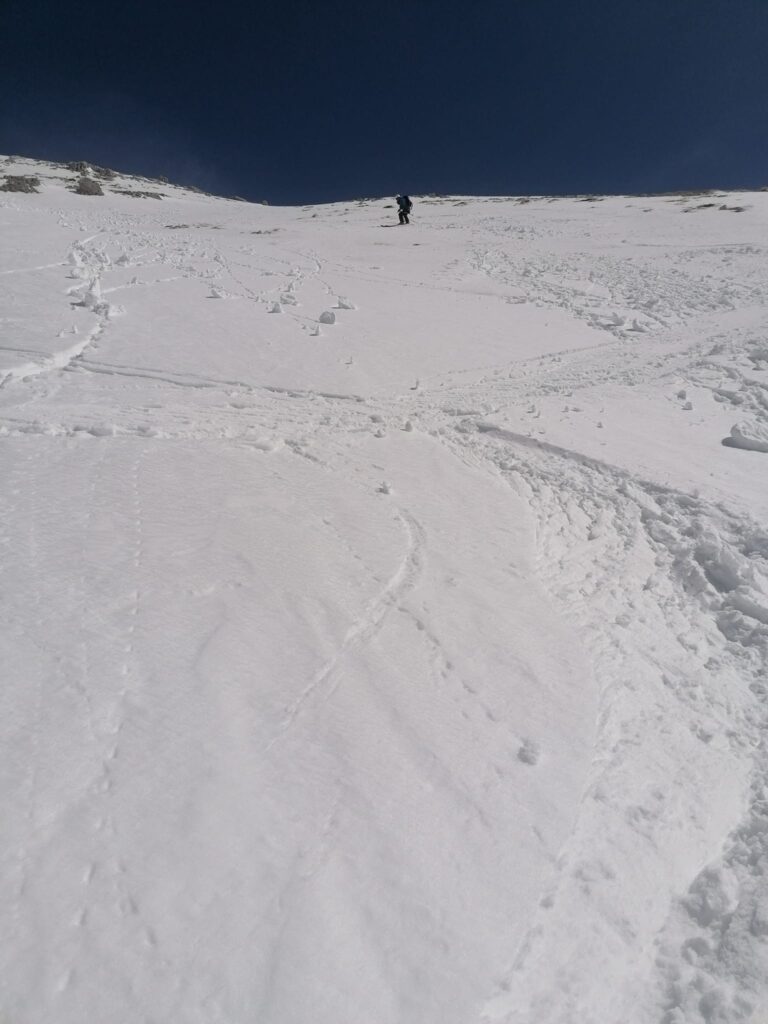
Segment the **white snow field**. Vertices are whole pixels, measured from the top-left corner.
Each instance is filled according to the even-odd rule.
[[[75,175],[57,164],[0,158],[0,175],[39,175],[39,193],[0,192],[1,714],[0,1021],[16,1024],[767,1024],[768,986],[768,193],[564,199],[416,198],[412,225],[399,228],[391,199],[278,210],[122,176],[104,182],[104,197],[73,194]]]

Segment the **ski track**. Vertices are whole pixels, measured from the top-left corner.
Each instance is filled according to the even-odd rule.
[[[345,658],[351,650],[363,647],[370,642],[379,631],[390,611],[399,604],[403,597],[416,584],[424,557],[425,541],[424,530],[415,518],[401,508],[396,515],[407,537],[407,549],[401,563],[385,587],[348,629],[339,649],[309,682],[293,702],[287,705],[284,711],[285,716],[278,733],[268,743],[267,750],[271,749],[283,733],[292,727],[308,701],[317,699],[321,695],[323,700],[328,700],[340,684],[340,673]]]
[[[502,217],[481,217],[463,239],[464,253],[440,268],[452,282],[377,276],[357,265],[268,237],[230,255],[188,227],[173,233],[148,228],[136,214],[97,219],[88,213],[81,224],[94,232],[71,245],[66,260],[1,271],[7,277],[66,267],[77,282],[61,291],[62,324],[69,302],[93,317],[92,327],[71,344],[3,371],[1,435],[88,438],[104,447],[129,436],[147,445],[191,440],[250,445],[267,454],[281,444],[340,478],[360,471],[359,438],[415,429],[524,496],[536,522],[536,574],[562,618],[577,621],[602,694],[591,771],[572,829],[557,857],[555,874],[518,948],[505,951],[507,967],[494,991],[477,992],[479,1022],[555,1024],[731,1024],[768,1018],[768,531],[741,511],[659,483],[606,461],[503,425],[503,411],[558,394],[566,397],[600,384],[655,387],[670,379],[708,395],[742,424],[722,444],[745,448],[768,424],[765,249],[745,243],[679,245],[659,241],[660,254],[628,260],[616,254],[545,251],[565,230],[558,219],[517,225]],[[589,348],[434,374],[410,392],[374,396],[291,386],[113,361],[109,356],[110,324],[122,312],[102,297],[141,288],[167,293],[183,281],[250,304],[256,322],[276,303],[301,333],[320,313],[304,302],[318,287],[337,310],[354,309],[354,284],[384,280],[411,288],[456,292],[469,272],[507,290],[491,300],[560,310],[602,333],[605,341]],[[102,849],[87,881],[105,871],[114,906],[141,925],[149,949],[156,941],[119,855],[120,837],[111,804],[125,705],[140,674],[134,648],[142,622],[142,447],[130,469],[130,589],[121,644],[121,677],[108,708],[97,692],[87,641],[80,644],[76,688],[92,754],[102,764],[91,811]],[[393,505],[406,542],[402,558],[383,589],[361,609],[336,650],[283,709],[266,753],[344,683],[345,662],[373,643],[393,608],[412,616],[434,672],[448,678],[440,637],[403,602],[429,558],[429,524]],[[22,800],[31,836],[37,829],[39,743],[47,706],[39,677],[31,715]],[[106,390],[90,413],[57,408],[63,391],[87,378]],[[27,493],[27,557],[34,581],[44,578],[37,535],[38,495]],[[28,850],[18,850],[14,862],[12,909],[18,919],[27,887]],[[110,275],[155,267],[173,276],[109,285]],[[83,534],[91,533],[100,480],[95,468],[84,507]],[[645,901],[627,896],[626,880],[651,879],[654,894]],[[78,967],[74,949],[62,963],[58,990],[65,992]],[[36,583],[29,612],[45,624],[44,599]],[[664,752],[642,741],[649,730],[668,736]],[[350,304],[334,284],[340,275],[350,282]],[[337,818],[335,807],[317,844],[322,847]],[[165,408],[147,412],[147,388]],[[599,939],[601,965],[596,965],[588,937]],[[204,391],[209,403],[191,411],[188,404]],[[456,231],[456,221],[445,219],[432,230]],[[754,450],[755,473],[766,469],[760,449]],[[733,783],[712,799],[722,775]],[[678,854],[681,830],[690,856]],[[110,387],[123,389],[110,409]]]
[[[102,300],[101,282],[104,268],[110,262],[104,251],[88,245],[98,236],[94,235],[77,242],[71,247],[66,262],[47,265],[31,269],[39,270],[70,265],[73,273],[69,276],[80,278],[80,283],[66,288],[66,294],[74,304],[90,309],[97,319],[96,324],[78,341],[43,358],[39,361],[32,361],[7,369],[0,381],[0,389],[12,381],[24,380],[53,371],[66,370],[101,338],[111,318],[119,313],[119,309]]]
[[[708,864],[698,876],[680,880],[692,895],[681,897],[675,911],[678,947],[670,949],[662,919],[649,919],[645,936],[638,929],[643,922],[612,908],[606,915],[614,928],[650,945],[659,936],[658,965],[669,980],[658,1021],[711,1019],[700,1007],[720,1007],[725,1019],[746,1019],[763,1004],[764,955],[752,947],[737,990],[727,978],[728,946],[744,941],[739,929],[732,938],[730,914],[737,905],[744,921],[763,921],[766,893],[762,879],[768,848],[763,830],[768,773],[763,744],[768,711],[764,678],[768,641],[768,534],[758,525],[680,493],[644,482],[580,454],[490,428],[481,421],[477,428],[493,448],[489,456],[538,509],[540,573],[555,598],[580,618],[604,689],[592,779],[585,801],[608,804],[610,818],[627,813],[624,799],[637,801],[625,826],[638,834],[631,844],[634,871],[659,872],[655,862],[667,842],[665,779],[674,766],[644,763],[642,747],[626,749],[627,739],[650,719],[662,730],[684,710],[695,742],[708,746],[721,737],[740,757],[754,748],[749,800],[743,820],[725,841],[726,854]],[[488,1019],[569,1021],[583,999],[556,950],[547,950],[547,926],[541,921],[534,926]],[[611,889],[619,871],[628,871],[615,857],[617,822],[613,820],[601,845],[592,809],[587,806],[561,857],[560,879],[540,916],[545,920],[560,900],[573,912],[582,891]],[[640,592],[623,591],[617,581],[632,576],[621,565],[638,557],[648,565],[648,578]],[[675,672],[673,653],[660,660],[657,651],[665,630],[689,663],[692,653],[700,668],[694,676],[682,664]],[[615,993],[599,978],[590,1002],[601,1007],[594,1020],[613,1020]],[[550,958],[535,999],[527,994],[526,964]],[[706,789],[691,804],[690,816],[705,828]],[[624,643],[617,627],[635,626],[632,648]],[[625,788],[616,810],[609,805],[618,780]],[[642,779],[642,793],[630,793],[631,779]],[[580,838],[582,817],[588,819],[588,841]],[[554,990],[561,1008],[553,1012]],[[648,996],[638,984],[637,998]],[[622,1012],[633,1012],[630,1000]]]

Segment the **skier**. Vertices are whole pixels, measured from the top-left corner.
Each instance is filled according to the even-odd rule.
[[[413,205],[410,199],[407,195],[398,195],[396,198],[399,210],[399,221],[400,225],[409,224],[409,214],[411,211]]]

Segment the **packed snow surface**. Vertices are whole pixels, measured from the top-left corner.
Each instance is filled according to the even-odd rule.
[[[398,227],[392,200],[274,210],[118,176],[104,182],[104,197],[73,194],[74,175],[60,166],[2,160],[0,173],[39,175],[38,194],[0,193],[0,357],[2,713],[1,1020],[28,1024],[767,1024],[768,1002],[768,194],[560,199],[417,198],[411,226]]]

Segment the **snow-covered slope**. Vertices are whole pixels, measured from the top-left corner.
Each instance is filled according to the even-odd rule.
[[[419,198],[411,227],[400,228],[387,200],[275,210],[120,177],[104,180],[105,196],[73,195],[65,168],[17,159],[0,173],[39,175],[39,193],[0,192],[0,348],[2,771],[2,1019],[27,1024],[166,1024],[692,1024],[768,1020],[768,193],[591,200]]]

